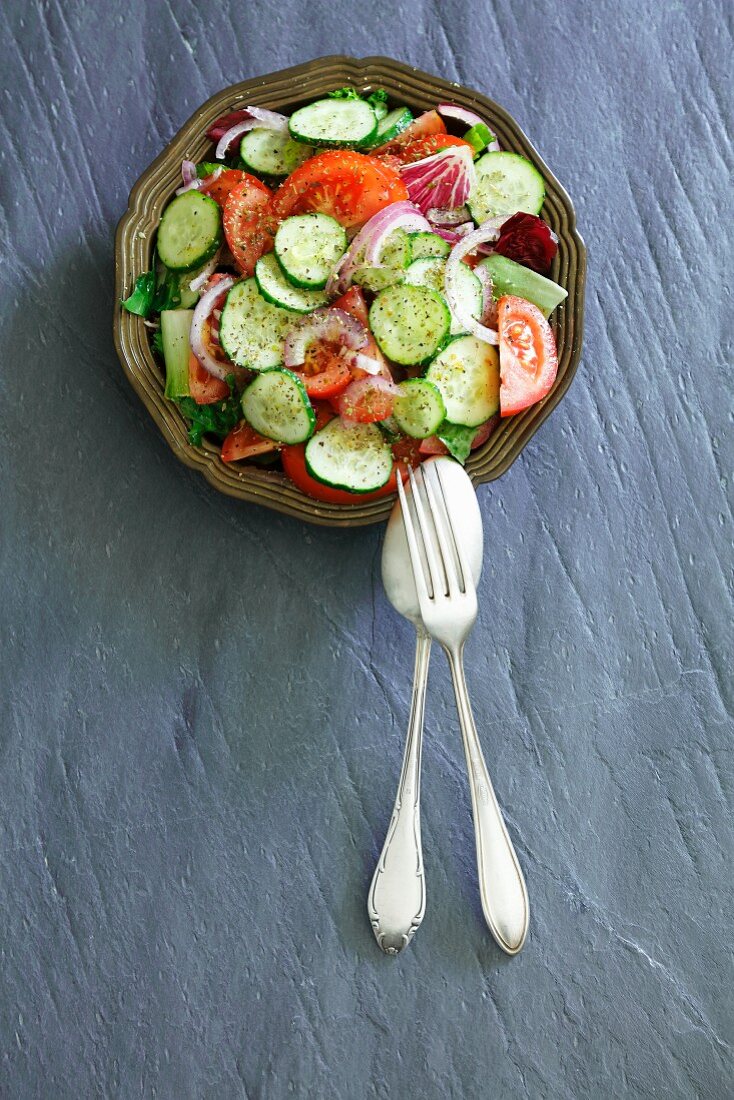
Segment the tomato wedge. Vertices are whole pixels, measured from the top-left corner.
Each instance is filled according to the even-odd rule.
[[[278,450],[279,445],[274,441],[262,436],[253,429],[244,419],[227,435],[222,444],[221,457],[224,462],[243,460],[259,455],[273,452]]]
[[[436,134],[426,136],[402,145],[391,148],[389,152],[385,154],[385,159],[391,166],[396,159],[401,165],[406,165],[426,158],[433,155],[443,149],[464,146],[470,149],[473,156],[474,150],[470,144],[462,139],[449,134]]]
[[[202,188],[202,192],[215,200],[223,210],[232,190],[247,179],[255,179],[243,171],[235,169],[227,169],[219,175],[217,179]]]
[[[312,498],[328,503],[354,505],[387,496],[397,491],[397,476],[398,470],[405,477],[404,467],[396,464],[387,483],[375,492],[357,494],[333,488],[322,483],[311,477],[306,467],[305,456],[305,444],[284,446],[281,455],[284,471],[297,488]]]
[[[415,119],[404,131],[391,141],[376,148],[373,153],[378,155],[396,150],[402,146],[434,134],[446,134],[446,127],[443,120],[436,110],[432,110],[423,113]]]
[[[273,197],[273,211],[277,218],[282,219],[296,213],[318,212],[330,215],[347,228],[363,224],[377,212],[391,203],[408,198],[407,189],[395,170],[372,157],[349,150],[329,150],[307,160],[285,180]]]
[[[223,216],[223,225],[226,241],[238,267],[247,277],[253,274],[256,261],[265,253],[273,249],[273,237],[275,230],[270,208],[271,193],[268,188],[253,176],[242,172],[244,179],[231,189],[226,200]]]
[[[200,405],[212,404],[226,399],[230,394],[230,389],[226,382],[215,377],[204,368],[192,351],[189,356],[188,373],[189,393],[196,403]]]
[[[557,350],[552,330],[540,310],[530,302],[516,296],[503,296],[498,303],[498,320],[500,359],[500,408],[502,418],[514,414],[541,400],[550,391],[557,374]]]

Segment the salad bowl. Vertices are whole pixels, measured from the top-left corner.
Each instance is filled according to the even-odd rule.
[[[116,302],[120,301],[139,277],[151,267],[156,232],[163,211],[180,182],[181,160],[203,158],[211,146],[204,132],[218,117],[249,104],[291,113],[312,99],[347,84],[364,93],[382,87],[392,101],[406,104],[417,111],[430,110],[437,102],[448,100],[479,114],[498,138],[502,148],[522,155],[532,162],[545,179],[546,193],[541,215],[558,237],[558,250],[550,276],[567,290],[569,296],[554,313],[553,325],[558,351],[558,373],[552,388],[542,401],[503,421],[482,446],[470,455],[466,468],[475,485],[495,479],[505,472],[565,393],[577,369],[582,341],[586,255],[584,245],[576,229],[574,208],[569,197],[512,118],[500,106],[482,94],[388,58],[332,56],[236,84],[214,95],[191,117],[133,187],[127,210],[118,224],[115,245]],[[186,421],[175,406],[164,397],[164,375],[151,350],[147,330],[141,318],[116,307],[114,317],[114,341],[123,369],[177,457],[191,468],[200,471],[214,488],[240,500],[257,503],[314,524],[342,527],[366,525],[387,520],[395,499],[390,496],[347,504],[322,503],[304,494],[281,472],[247,464],[222,462],[219,446],[205,438],[199,447],[189,441]]]

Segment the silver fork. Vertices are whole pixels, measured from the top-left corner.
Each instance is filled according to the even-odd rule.
[[[525,881],[503,819],[483,756],[470,705],[463,667],[463,648],[477,615],[477,596],[470,569],[460,540],[455,538],[451,517],[450,501],[444,491],[440,471],[433,462],[428,462],[409,472],[411,493],[409,499],[399,477],[398,489],[422,620],[429,634],[443,646],[450,664],[470,782],[476,841],[478,874],[482,907],[486,922],[498,945],[508,954],[514,955],[521,949],[527,935],[529,907]]]

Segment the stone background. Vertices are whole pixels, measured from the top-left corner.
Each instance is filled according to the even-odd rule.
[[[731,8],[721,3],[444,2],[110,3],[11,0],[3,6],[0,139],[2,375],[0,661],[0,1095],[17,1100],[83,1098],[503,1098],[729,1097],[732,1086],[732,519],[731,236]],[[532,906],[531,937],[516,961],[501,957],[480,920],[466,782],[445,661],[437,655],[430,683],[425,754],[424,831],[429,912],[412,948],[396,961],[378,953],[365,914],[365,894],[389,815],[405,728],[412,660],[412,632],[388,607],[379,580],[380,530],[324,531],[225,499],[177,463],[121,373],[112,345],[112,237],[132,183],[199,103],[228,83],[333,52],[391,55],[491,94],[515,116],[574,198],[589,252],[587,335],[581,368],[567,398],[504,479],[480,490],[487,539],[481,615],[467,652],[468,675],[485,748],[527,876]]]

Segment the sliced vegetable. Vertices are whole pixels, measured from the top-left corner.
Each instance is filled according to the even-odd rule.
[[[492,132],[483,122],[479,122],[468,130],[464,135],[464,140],[470,143],[477,154],[485,150],[491,144],[496,142],[495,136]]]
[[[385,114],[378,123],[377,129],[373,138],[369,145],[379,146],[391,142],[407,129],[413,121],[413,115],[409,108],[402,106],[394,109]]]
[[[295,444],[305,442],[312,434],[317,420],[303,384],[295,374],[287,369],[273,368],[261,372],[245,389],[241,402],[243,414],[250,425],[262,435],[285,444]]]
[[[192,190],[174,198],[164,212],[158,230],[157,247],[160,260],[172,271],[189,271],[201,266],[218,250],[222,240],[222,227],[219,207],[211,198],[197,191]]]
[[[377,151],[381,153],[388,152],[417,140],[438,134],[446,134],[446,126],[437,111],[427,111],[420,115],[401,133],[394,139],[378,147]]]
[[[424,377],[440,390],[446,409],[446,418],[453,423],[476,428],[496,412],[499,407],[500,377],[498,350],[469,334],[453,339],[428,367]]]
[[[558,366],[555,339],[549,324],[535,305],[519,297],[508,295],[500,299],[498,306],[501,387],[500,392],[500,410],[503,417],[514,414],[539,401],[549,392],[555,380]]]
[[[261,257],[257,262],[255,268],[255,276],[260,292],[265,299],[273,304],[291,312],[305,314],[325,305],[327,299],[324,291],[303,289],[292,285],[286,277],[274,253],[270,252]]]
[[[310,289],[321,289],[325,287],[330,274],[337,262],[347,249],[347,238],[345,229],[333,218],[320,212],[291,216],[281,223],[275,237],[275,255],[288,281],[295,286]]]
[[[398,466],[394,465],[388,481],[374,492],[355,494],[346,490],[336,489],[317,480],[307,470],[305,455],[305,444],[282,448],[281,457],[284,473],[299,490],[312,498],[322,502],[343,505],[358,505],[376,499],[380,499],[396,492]]]
[[[378,123],[374,108],[368,103],[360,98],[338,99],[332,97],[316,101],[294,112],[289,121],[289,128],[292,139],[313,146],[349,146],[369,144],[377,132]]]
[[[411,260],[427,257],[447,257],[450,251],[450,245],[440,236],[432,232],[422,231],[408,234],[411,246]]]
[[[557,306],[566,299],[568,292],[555,282],[504,256],[493,254],[480,261],[475,271],[487,270],[492,278],[495,297],[500,298],[506,295],[512,295],[528,300],[539,308],[546,319]]]
[[[495,224],[489,222],[476,230],[465,235],[454,245],[446,263],[445,276],[445,293],[453,315],[457,318],[462,328],[480,339],[494,345],[499,341],[496,331],[477,320],[466,308],[466,302],[460,292],[459,281],[462,277],[461,266],[465,257],[476,250],[479,245],[496,239],[499,231]]]
[[[282,365],[283,359],[283,347],[286,334],[293,325],[293,314],[266,301],[260,293],[255,279],[251,278],[238,283],[229,291],[220,321],[219,337],[222,347],[231,360],[240,366],[259,371]]]
[[[243,420],[228,434],[222,444],[221,457],[224,462],[242,461],[258,456],[275,452],[280,448],[277,442],[261,435]]]
[[[489,218],[510,215],[520,211],[538,215],[544,201],[545,185],[542,177],[535,167],[525,158],[517,154],[505,151],[487,153],[475,163],[476,181],[468,200],[468,204],[474,220],[481,225]]]
[[[394,403],[393,416],[401,430],[411,437],[422,439],[435,433],[445,418],[446,412],[442,396],[438,388],[429,380],[416,378],[403,381],[398,388],[399,392]]]
[[[466,144],[448,148],[415,163],[404,165],[400,171],[411,201],[425,214],[429,209],[439,207],[455,208],[463,206],[472,190],[476,188],[476,177],[472,152]]]
[[[165,396],[172,400],[189,395],[189,335],[193,314],[191,310],[172,310],[162,312],[160,316],[162,344],[166,373]]]
[[[312,147],[292,140],[288,131],[262,127],[255,127],[245,134],[240,145],[240,155],[244,163],[250,170],[273,176],[286,176],[307,159],[314,151]]]
[[[396,171],[372,157],[350,150],[330,150],[312,157],[293,172],[277,191],[273,199],[273,211],[279,219],[298,213],[319,212],[332,216],[347,229],[365,223],[376,213],[392,203],[407,199],[407,189]]]
[[[207,338],[209,318],[215,308],[223,304],[225,294],[233,286],[234,280],[230,275],[216,281],[202,296],[192,315],[190,327],[190,345],[201,365],[214,377],[224,380],[231,372],[231,368],[221,363],[210,349]]]
[[[307,472],[318,481],[337,489],[344,489],[354,493],[365,493],[374,492],[389,481],[393,468],[392,450],[377,426],[369,423],[348,425],[336,417],[310,439],[305,450]]]
[[[387,288],[378,294],[370,309],[370,326],[379,346],[387,357],[397,363],[408,365],[420,365],[430,360],[441,346],[449,333],[451,317],[448,307],[442,297],[434,291],[422,286],[399,285]]]
[[[367,345],[369,337],[364,324],[340,308],[318,309],[300,324],[289,332],[285,340],[284,357],[285,364],[296,371],[303,382],[310,397],[327,398],[341,393],[353,380],[352,367],[354,354]]]
[[[399,390],[394,382],[381,376],[363,378],[351,383],[338,398],[335,405],[340,415],[346,420],[361,423],[372,423],[384,420],[391,415]]]
[[[399,255],[398,265],[408,263],[409,255],[404,238],[396,236],[398,229],[407,232],[428,230],[430,225],[410,202],[398,201],[373,215],[354,238],[348,251],[335,268],[327,284],[327,293],[333,294],[343,292],[360,268],[377,268],[384,263],[389,241],[395,245],[395,256]],[[391,255],[388,250],[387,260]]]
[[[243,173],[244,178],[230,192],[225,204],[223,216],[224,234],[230,251],[240,271],[248,277],[254,273],[256,261],[273,247],[273,234],[274,230],[270,204],[271,194],[268,188],[253,176]]]
[[[206,405],[225,400],[230,395],[230,388],[227,381],[213,376],[201,364],[192,350],[189,355],[188,370],[188,393],[198,405]]]
[[[484,296],[481,281],[465,263],[460,263],[456,271],[455,282],[455,299],[460,305],[460,315],[452,310],[451,333],[456,334],[466,331],[465,317],[477,320],[482,316],[484,305]],[[405,273],[405,281],[411,285],[426,286],[441,294],[445,294],[445,277],[446,263],[443,259],[435,257],[427,257],[412,261]]]

